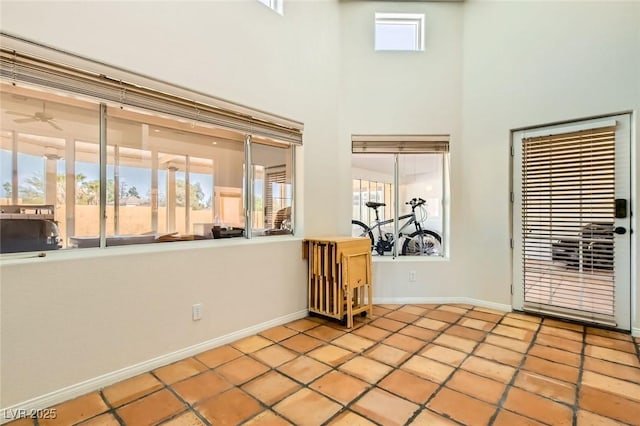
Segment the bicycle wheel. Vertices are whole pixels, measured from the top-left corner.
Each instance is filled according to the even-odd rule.
[[[352,220],[352,237],[369,237],[371,243],[372,251],[374,246],[374,239],[373,234],[368,226],[361,222],[356,220]]]
[[[442,237],[437,233],[430,230],[423,230],[421,231],[417,231],[409,235],[404,241],[401,254],[410,256],[415,255],[422,255],[437,256],[442,254]]]

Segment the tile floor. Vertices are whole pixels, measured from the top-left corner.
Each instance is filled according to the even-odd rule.
[[[130,379],[56,406],[57,419],[23,419],[10,425],[168,425],[410,425],[601,425],[640,424],[640,340],[625,334],[528,315],[501,312],[468,305],[375,305],[373,318],[358,318],[353,330],[348,330],[333,321],[311,317],[291,322]]]

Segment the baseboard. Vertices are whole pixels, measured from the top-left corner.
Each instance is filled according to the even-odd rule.
[[[508,312],[512,310],[512,305],[503,304],[477,299],[466,297],[373,297],[373,304],[468,304],[485,308],[494,309],[499,311]]]
[[[26,414],[47,408],[60,403],[103,388],[110,385],[160,367],[237,340],[246,337],[253,335],[267,329],[293,321],[308,316],[308,309],[299,311],[234,332],[167,354],[100,376],[63,388],[0,410],[0,424],[6,423]]]
[[[631,333],[633,337],[640,337],[640,328],[638,327],[634,327],[631,329]]]

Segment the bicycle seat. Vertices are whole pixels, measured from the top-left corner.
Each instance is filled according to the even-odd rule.
[[[367,202],[365,205],[370,208],[374,208],[374,209],[382,206],[386,206],[386,204],[385,203],[373,202],[369,201],[371,202]]]

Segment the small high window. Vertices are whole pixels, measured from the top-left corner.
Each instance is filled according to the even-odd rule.
[[[380,51],[420,51],[424,49],[424,14],[398,13],[376,13],[375,18],[375,50]]]

